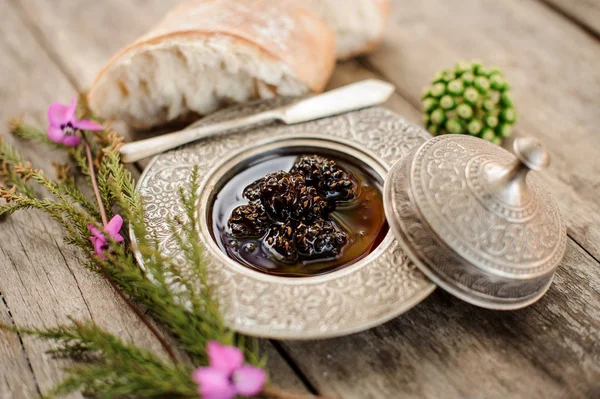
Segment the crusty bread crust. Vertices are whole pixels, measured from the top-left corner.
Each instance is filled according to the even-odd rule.
[[[390,12],[391,7],[390,0],[294,0],[299,4],[312,11],[323,19],[336,36],[336,56],[338,60],[345,60],[371,52],[382,41],[384,31]]]
[[[201,41],[212,37],[221,38],[236,49],[244,48],[246,53],[252,52],[253,60],[260,70],[254,77],[258,82],[262,92],[241,100],[261,99],[269,94],[279,94],[279,82],[261,81],[260,74],[265,75],[265,70],[278,69],[277,74],[282,74],[282,84],[295,85],[295,94],[304,94],[307,90],[318,92],[323,91],[335,65],[335,38],[325,23],[308,10],[289,0],[188,0],[174,9],[153,29],[117,53],[99,72],[88,93],[88,99],[93,111],[102,117],[110,119],[124,119],[132,125],[153,125],[173,119],[174,115],[167,115],[156,118],[150,117],[150,123],[144,123],[139,116],[115,115],[116,101],[122,101],[131,96],[144,96],[143,90],[133,90],[120,80],[115,71],[121,73],[138,56],[143,56],[145,52],[161,51],[165,49],[180,51],[177,46],[187,42],[193,48],[195,41],[202,47]],[[117,84],[121,89],[123,98],[118,98],[113,87],[109,90],[107,86]],[[180,112],[202,112],[191,107]],[[111,105],[103,106],[109,96]],[[227,58],[229,49],[222,51]],[[214,101],[221,102],[222,98]]]

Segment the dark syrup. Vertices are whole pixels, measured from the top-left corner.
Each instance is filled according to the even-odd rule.
[[[356,186],[356,198],[348,201],[335,200],[335,210],[327,215],[326,219],[331,221],[345,232],[347,241],[338,255],[301,257],[294,262],[285,261],[264,243],[266,234],[258,237],[235,237],[228,223],[234,209],[249,202],[243,195],[244,188],[268,174],[279,171],[290,171],[300,155],[285,155],[261,161],[240,172],[227,182],[215,198],[212,213],[212,223],[213,233],[220,248],[231,258],[245,266],[272,275],[294,277],[313,276],[330,272],[351,264],[363,258],[376,248],[386,235],[388,228],[385,217],[381,192],[381,183],[351,164],[328,156],[327,158],[335,161],[352,179]]]

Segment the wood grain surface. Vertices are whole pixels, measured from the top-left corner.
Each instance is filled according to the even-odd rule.
[[[600,37],[600,2],[596,0],[542,0],[556,11],[572,21],[597,38]]]
[[[555,196],[568,226],[568,250],[548,294],[530,308],[512,312],[494,312],[470,306],[439,290],[414,309],[384,325],[362,333],[335,339],[301,342],[264,342],[274,380],[288,388],[351,398],[600,398],[600,199],[600,83],[599,2],[588,0],[451,0],[395,0],[383,45],[373,55],[338,65],[329,87],[334,87],[369,77],[383,78],[397,84],[398,91],[385,105],[415,123],[420,123],[419,94],[437,69],[451,66],[456,60],[477,58],[503,69],[512,86],[520,117],[516,134],[536,136],[545,142],[552,156],[552,165],[542,176]],[[8,0],[0,3],[0,102],[0,120],[22,112],[30,122],[45,126],[45,109],[51,101],[67,101],[75,90],[85,90],[96,72],[113,53],[157,22],[179,0],[56,0]],[[123,337],[159,351],[159,346],[102,279],[84,269],[77,254],[62,244],[59,227],[39,212],[24,212],[0,222],[0,316],[2,322],[41,326],[65,321],[67,315],[90,318]],[[39,396],[61,378],[60,364],[46,356],[47,343],[0,332],[0,398],[30,398]],[[56,156],[17,142],[17,147],[43,167]]]

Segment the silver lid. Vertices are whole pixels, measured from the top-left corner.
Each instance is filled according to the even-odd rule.
[[[514,143],[515,156],[500,147],[471,136],[444,135],[433,138],[400,160],[389,173],[384,189],[386,214],[391,227],[419,268],[440,286],[468,302],[488,308],[513,309],[528,305],[541,297],[550,285],[553,273],[563,256],[566,244],[566,229],[558,208],[551,196],[537,177],[528,173],[531,169],[540,170],[548,166],[549,156],[541,142],[532,138],[517,138]]]

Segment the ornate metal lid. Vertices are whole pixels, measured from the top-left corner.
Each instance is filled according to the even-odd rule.
[[[471,136],[443,135],[429,140],[392,168],[386,183],[386,213],[393,229],[415,259],[416,263],[438,284],[468,301],[485,307],[504,308],[521,307],[540,297],[549,285],[553,274],[564,253],[566,242],[566,229],[556,204],[537,176],[527,173],[531,170],[541,170],[549,164],[548,155],[542,143],[532,138],[519,138],[514,141],[514,155],[499,147],[483,140]],[[417,228],[407,220],[416,220]]]

